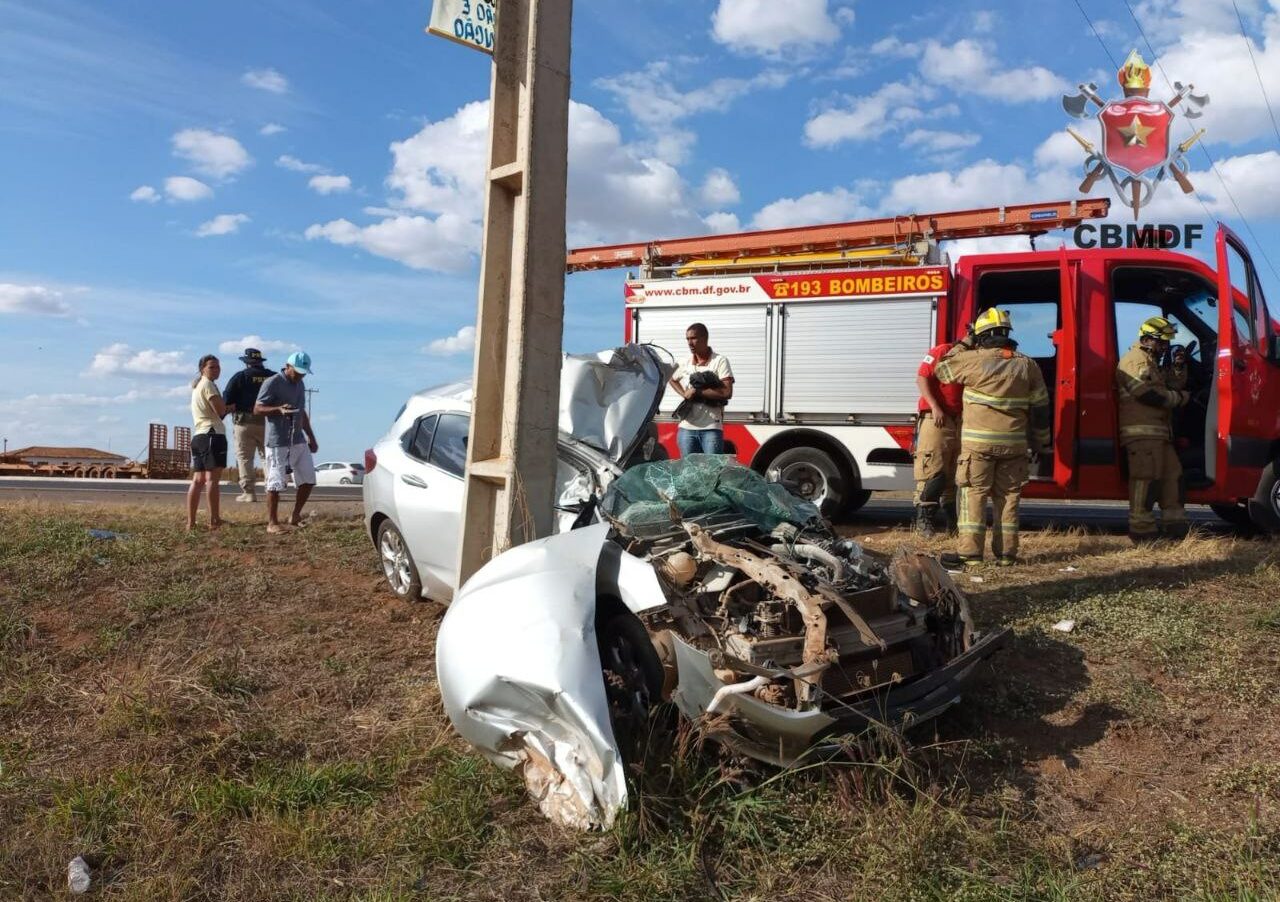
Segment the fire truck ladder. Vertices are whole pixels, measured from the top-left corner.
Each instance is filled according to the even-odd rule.
[[[938,241],[1021,234],[1033,237],[1053,230],[1074,227],[1085,220],[1104,217],[1109,210],[1109,198],[1087,199],[902,216],[850,222],[573,249],[567,255],[567,272],[578,272],[640,265],[649,273],[662,269],[684,275],[694,271],[726,271],[739,268],[830,265],[853,266],[874,264],[927,262]]]

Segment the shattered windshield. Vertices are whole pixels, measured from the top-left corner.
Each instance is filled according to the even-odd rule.
[[[672,524],[673,518],[692,519],[727,515],[747,518],[768,532],[784,521],[800,526],[821,524],[820,514],[814,505],[793,495],[780,485],[766,481],[762,475],[741,465],[729,456],[695,454],[679,460],[657,461],[632,468],[610,486],[600,505],[603,513],[616,523],[630,530]]]

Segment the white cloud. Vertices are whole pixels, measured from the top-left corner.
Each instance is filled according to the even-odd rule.
[[[208,185],[194,178],[186,176],[173,176],[166,179],[164,183],[165,194],[172,201],[195,201],[207,199],[213,196],[213,191]]]
[[[175,155],[188,161],[196,171],[217,179],[226,179],[242,171],[252,163],[252,159],[243,146],[233,137],[203,129],[186,129],[173,135],[171,139]]]
[[[310,188],[320,194],[325,195],[333,193],[341,193],[351,190],[351,181],[349,177],[344,175],[335,175],[323,174],[313,176],[308,183]]]
[[[285,132],[287,129],[283,125],[272,122],[264,125],[259,129],[259,134],[263,136],[271,136]]]
[[[729,173],[721,168],[715,168],[708,173],[700,190],[700,197],[705,204],[712,207],[721,207],[737,203],[740,199],[740,191]]]
[[[305,162],[291,155],[285,154],[279,156],[274,163],[278,166],[288,170],[303,173],[322,173],[326,171],[326,167],[319,164]]]
[[[785,3],[774,0],[720,0],[712,18],[712,36],[715,41],[737,51],[775,58],[784,52],[805,53],[837,42],[841,36],[841,28],[829,13],[827,0],[789,0]],[[838,18],[847,23],[851,20],[848,12],[841,12]]]
[[[160,200],[160,195],[151,185],[141,185],[130,194],[130,200],[136,202],[155,203]]]
[[[94,376],[128,375],[151,376],[169,376],[190,374],[194,376],[196,361],[183,351],[161,351],[150,349],[135,351],[126,343],[115,343],[100,350],[93,357],[86,374]]]
[[[435,220],[420,216],[399,215],[368,226],[360,227],[345,219],[310,225],[304,233],[308,240],[324,239],[338,245],[359,247],[375,255],[398,261],[413,268],[453,272],[462,271],[471,265],[479,246],[482,230],[478,221],[454,214],[440,214]]]
[[[29,314],[59,317],[67,317],[72,309],[63,299],[63,292],[40,285],[23,285],[8,283],[0,283],[0,313]]]
[[[242,83],[253,88],[279,94],[287,93],[289,89],[288,80],[279,72],[272,68],[251,70],[244,73],[241,78]]]
[[[805,143],[812,147],[831,147],[847,141],[866,141],[873,140],[925,117],[918,105],[921,101],[930,99],[934,92],[926,86],[894,82],[883,85],[871,95],[845,98],[845,105],[841,108],[828,109],[813,116],[805,123]]]
[[[415,268],[457,272],[470,266],[479,252],[488,120],[488,102],[475,102],[460,108],[452,117],[427,124],[409,138],[392,144],[393,166],[385,181],[392,194],[385,205],[365,206],[366,215],[383,217],[377,223],[362,226],[344,218],[311,225],[305,232],[307,238],[365,250]],[[568,243],[572,246],[700,231],[705,226],[695,210],[694,192],[671,164],[643,151],[639,145],[623,143],[619,127],[590,106],[571,101],[569,117],[569,186],[567,206]]]
[[[250,334],[238,339],[233,339],[220,342],[217,350],[222,354],[233,354],[238,358],[245,348],[255,348],[267,355],[274,353],[283,353],[298,350],[299,346],[295,343],[278,340],[270,340],[256,334]]]
[[[910,42],[904,42],[896,36],[889,36],[876,42],[871,46],[869,55],[876,58],[892,57],[901,58],[912,58],[917,57],[924,51],[920,43]]]
[[[236,214],[220,214],[202,224],[197,228],[195,233],[197,237],[203,237],[218,236],[236,233],[241,225],[250,221],[250,216],[237,212]]]
[[[1042,170],[1057,167],[1080,168],[1086,156],[1080,144],[1064,130],[1052,134],[1041,143],[1034,152],[1034,161]]]
[[[724,112],[737,100],[758,90],[781,88],[791,79],[790,73],[780,69],[768,70],[748,79],[724,77],[687,91],[680,91],[674,83],[683,67],[666,60],[651,63],[641,70],[598,80],[594,83],[621,100],[636,121],[652,132],[653,149],[658,157],[674,164],[684,162],[696,141],[696,135],[688,130],[677,128],[677,124],[688,118],[711,112]]]
[[[1217,32],[1204,30],[1180,34],[1176,43],[1163,50],[1156,62],[1148,61],[1155,68],[1151,96],[1166,100],[1175,93],[1161,74],[1161,68],[1169,79],[1193,83],[1197,94],[1209,94],[1211,101],[1198,125],[1207,126],[1207,140],[1241,143],[1259,137],[1272,142],[1276,135],[1258,80],[1260,74],[1273,110],[1280,101],[1280,12],[1267,16],[1261,45],[1253,41],[1253,55],[1258,67],[1256,73],[1232,15],[1231,31]],[[1205,16],[1204,22],[1216,21]],[[1181,130],[1186,123],[1178,123]]]
[[[1041,66],[1001,70],[988,48],[973,39],[962,39],[948,47],[932,39],[926,42],[919,66],[921,76],[931,82],[948,86],[961,93],[969,92],[1010,103],[1036,102],[1054,98],[1072,87],[1066,80]]]
[[[981,136],[975,133],[963,133],[941,130],[917,129],[905,135],[902,140],[903,147],[919,147],[927,153],[942,154],[974,146],[981,141]]]
[[[975,12],[973,17],[972,28],[973,32],[978,34],[989,33],[994,30],[998,20],[994,11],[986,10]]]
[[[703,217],[703,221],[710,231],[717,234],[722,234],[738,232],[742,230],[739,218],[736,214],[728,212],[715,212]]]
[[[782,198],[763,207],[752,219],[752,227],[758,229],[770,229],[819,223],[828,223],[848,221],[868,216],[871,211],[862,202],[858,195],[841,186],[829,191],[812,192],[798,198]]]
[[[450,356],[474,352],[476,331],[475,327],[469,325],[460,328],[455,335],[431,341],[424,349],[427,353],[438,356]]]

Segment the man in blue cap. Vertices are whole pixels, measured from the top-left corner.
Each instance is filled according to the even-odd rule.
[[[293,526],[302,526],[302,510],[316,481],[313,454],[319,449],[305,406],[304,376],[311,374],[311,359],[305,351],[289,354],[281,373],[269,378],[259,391],[253,412],[266,417],[266,483],[268,506],[268,533],[286,532],[286,526],[278,521],[279,494],[286,487],[288,476],[291,472],[296,488],[295,505],[289,522]]]

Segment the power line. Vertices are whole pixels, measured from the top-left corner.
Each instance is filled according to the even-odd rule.
[[[1098,41],[1104,52],[1108,57],[1114,67],[1118,70],[1120,67],[1103,40],[1084,8],[1080,0],[1075,0],[1077,7],[1088,24],[1095,37]]]
[[[1252,43],[1248,36],[1244,20],[1235,0],[1231,0],[1239,22],[1242,36],[1247,48],[1250,60],[1253,66],[1270,119],[1278,139],[1280,139],[1280,125],[1277,125],[1277,121],[1266,91],[1264,82],[1252,50]]]

